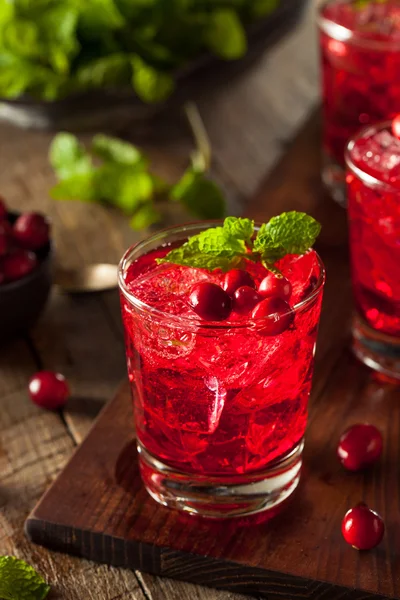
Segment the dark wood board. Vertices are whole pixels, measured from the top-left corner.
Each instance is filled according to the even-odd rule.
[[[400,597],[400,542],[398,462],[400,447],[399,388],[382,381],[353,358],[349,349],[351,309],[351,296],[347,254],[345,212],[324,196],[319,183],[319,117],[313,116],[292,144],[283,160],[263,185],[250,207],[250,214],[260,220],[286,209],[303,209],[317,216],[325,227],[318,248],[326,264],[328,276],[320,331],[302,482],[287,510],[275,519],[266,523],[209,522],[181,515],[157,505],[147,494],[140,482],[135,451],[131,405],[128,388],[125,384],[104,410],[95,425],[70,462],[26,521],[26,532],[33,541],[50,548],[118,566],[126,566],[161,575],[266,598],[354,599]],[[347,474],[338,463],[335,452],[338,437],[346,426],[358,421],[371,421],[384,433],[384,454],[378,466],[363,474]],[[386,523],[386,535],[381,545],[372,552],[360,553],[347,546],[341,537],[340,524],[345,511],[362,499],[382,514]]]

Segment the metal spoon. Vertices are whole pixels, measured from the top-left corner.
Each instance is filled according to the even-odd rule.
[[[61,268],[56,268],[54,276],[54,283],[60,287],[63,292],[74,294],[99,292],[114,289],[118,286],[118,266],[111,264],[92,264],[94,265],[84,266],[79,269],[69,270],[65,270]]]

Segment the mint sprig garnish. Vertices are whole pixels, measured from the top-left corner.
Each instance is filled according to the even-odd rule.
[[[24,561],[11,556],[2,556],[0,559],[0,599],[5,600],[44,600],[50,591],[50,586],[48,586],[42,577],[29,565]]]
[[[156,259],[159,264],[168,263],[204,269],[211,271],[218,269],[225,271],[242,266],[245,259],[260,262],[269,270],[276,271],[275,263],[288,254],[303,254],[314,244],[322,226],[314,219],[305,213],[295,211],[291,211],[272,218],[268,223],[262,225],[254,238],[254,221],[249,219],[232,217],[226,218],[222,226],[208,229],[190,238],[186,243],[170,252],[162,259]]]

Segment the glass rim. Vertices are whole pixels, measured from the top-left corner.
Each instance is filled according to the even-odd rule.
[[[363,137],[367,137],[374,132],[383,130],[391,127],[392,121],[388,120],[377,123],[368,125],[360,129],[356,134],[351,137],[346,146],[344,157],[346,164],[350,171],[358,177],[365,184],[372,188],[379,188],[386,191],[390,191],[396,193],[400,193],[399,188],[390,184],[389,182],[383,181],[365,171],[354,163],[352,158],[351,153],[357,141]]]
[[[391,48],[400,50],[400,39],[396,40],[388,36],[387,39],[377,40],[370,39],[368,36],[350,28],[340,24],[331,19],[324,16],[323,13],[325,7],[331,4],[343,4],[346,2],[338,2],[338,0],[328,0],[319,7],[317,15],[317,23],[320,29],[330,37],[337,41],[353,43],[356,45],[370,49],[382,50],[386,50]]]
[[[118,266],[118,282],[120,290],[128,302],[140,312],[150,314],[161,319],[165,319],[177,326],[184,326],[190,329],[200,330],[231,329],[240,329],[252,327],[255,328],[256,324],[262,322],[265,317],[256,320],[252,319],[237,322],[227,321],[211,321],[206,323],[184,316],[170,314],[148,304],[138,299],[128,291],[124,278],[124,274],[127,268],[131,263],[132,254],[145,248],[147,244],[160,238],[161,241],[165,234],[186,233],[197,231],[204,225],[204,228],[222,225],[223,221],[203,221],[165,228],[134,244],[125,252]],[[302,301],[297,303],[291,310],[295,313],[313,302],[323,288],[326,278],[325,268],[321,258],[318,253],[314,250],[317,259],[319,270],[319,276],[315,288]],[[261,226],[256,224],[255,230]]]

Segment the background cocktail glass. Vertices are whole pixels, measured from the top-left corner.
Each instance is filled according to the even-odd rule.
[[[128,250],[121,262],[119,276],[123,319],[126,339],[128,372],[132,390],[141,474],[147,490],[158,501],[171,507],[209,517],[244,516],[277,507],[292,494],[299,482],[304,438],[324,280],[324,267],[314,250],[301,257],[290,257],[288,270],[302,279],[302,298],[294,307],[294,324],[280,335],[266,336],[259,333],[258,322],[209,323],[155,308],[138,299],[132,291],[132,267],[141,278],[141,290],[145,285],[149,294],[163,295],[167,307],[169,289],[184,285],[190,290],[192,268],[174,266],[165,274],[146,271],[156,257],[167,254],[166,244],[179,243],[209,227],[208,223],[177,227],[156,234]]]
[[[322,6],[318,19],[322,60],[323,120],[323,165],[322,178],[331,195],[342,205],[346,204],[344,152],[348,141],[361,127],[392,118],[400,111],[400,3],[390,0],[383,2],[361,2],[357,0],[332,0]]]
[[[391,134],[391,122],[385,122],[364,129],[350,140],[346,152],[348,195],[348,210],[353,291],[356,308],[353,327],[353,345],[356,355],[369,366],[387,375],[400,379],[400,141]]]

